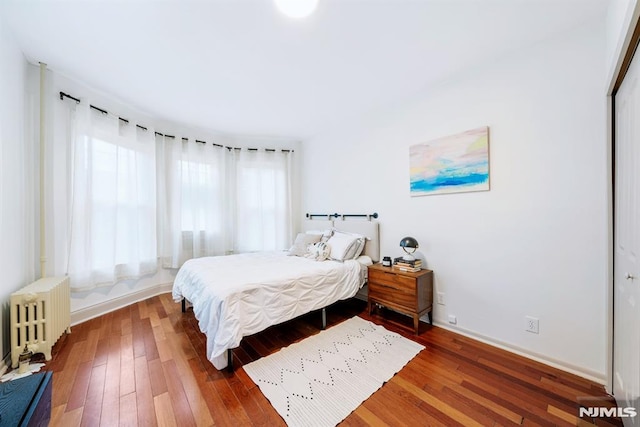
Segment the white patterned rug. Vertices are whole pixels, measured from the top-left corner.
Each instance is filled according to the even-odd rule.
[[[245,365],[245,370],[289,426],[336,426],[425,347],[357,316],[344,322],[282,349],[278,352]]]

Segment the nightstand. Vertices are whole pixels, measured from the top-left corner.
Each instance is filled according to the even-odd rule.
[[[433,297],[433,271],[424,269],[417,272],[404,272],[389,267],[385,267],[380,264],[375,264],[368,267],[368,311],[371,315],[376,304],[384,306],[405,314],[412,316],[416,336],[419,332],[419,318],[427,313],[430,324],[432,320],[431,316]]]

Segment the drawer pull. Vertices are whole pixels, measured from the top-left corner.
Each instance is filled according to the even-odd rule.
[[[400,289],[395,287],[380,283],[376,283],[376,286],[378,286],[390,289],[396,290],[400,290]]]

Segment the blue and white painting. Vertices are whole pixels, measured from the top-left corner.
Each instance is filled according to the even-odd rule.
[[[489,190],[489,127],[482,127],[458,134],[445,137],[410,147],[410,190],[411,196],[416,196]]]

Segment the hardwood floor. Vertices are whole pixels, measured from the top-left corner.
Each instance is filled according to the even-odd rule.
[[[276,426],[285,424],[241,366],[319,331],[321,320],[318,311],[246,338],[234,353],[236,371],[232,374],[218,371],[206,360],[204,335],[199,332],[192,310],[182,313],[180,305],[173,302],[169,294],[163,294],[76,326],[55,345],[53,358],[45,368],[53,372],[52,426],[179,426],[241,425]],[[411,319],[389,313],[384,318],[368,316],[364,301],[351,300],[338,303],[326,310],[329,327],[355,315],[382,325],[426,346],[417,357],[343,421],[343,426],[401,426],[544,425],[586,425],[587,421],[578,418],[578,401],[588,400],[590,406],[611,405],[611,400],[598,384],[472,340],[437,327],[421,324],[420,337],[412,334]],[[596,425],[622,425],[618,420],[595,420]]]

